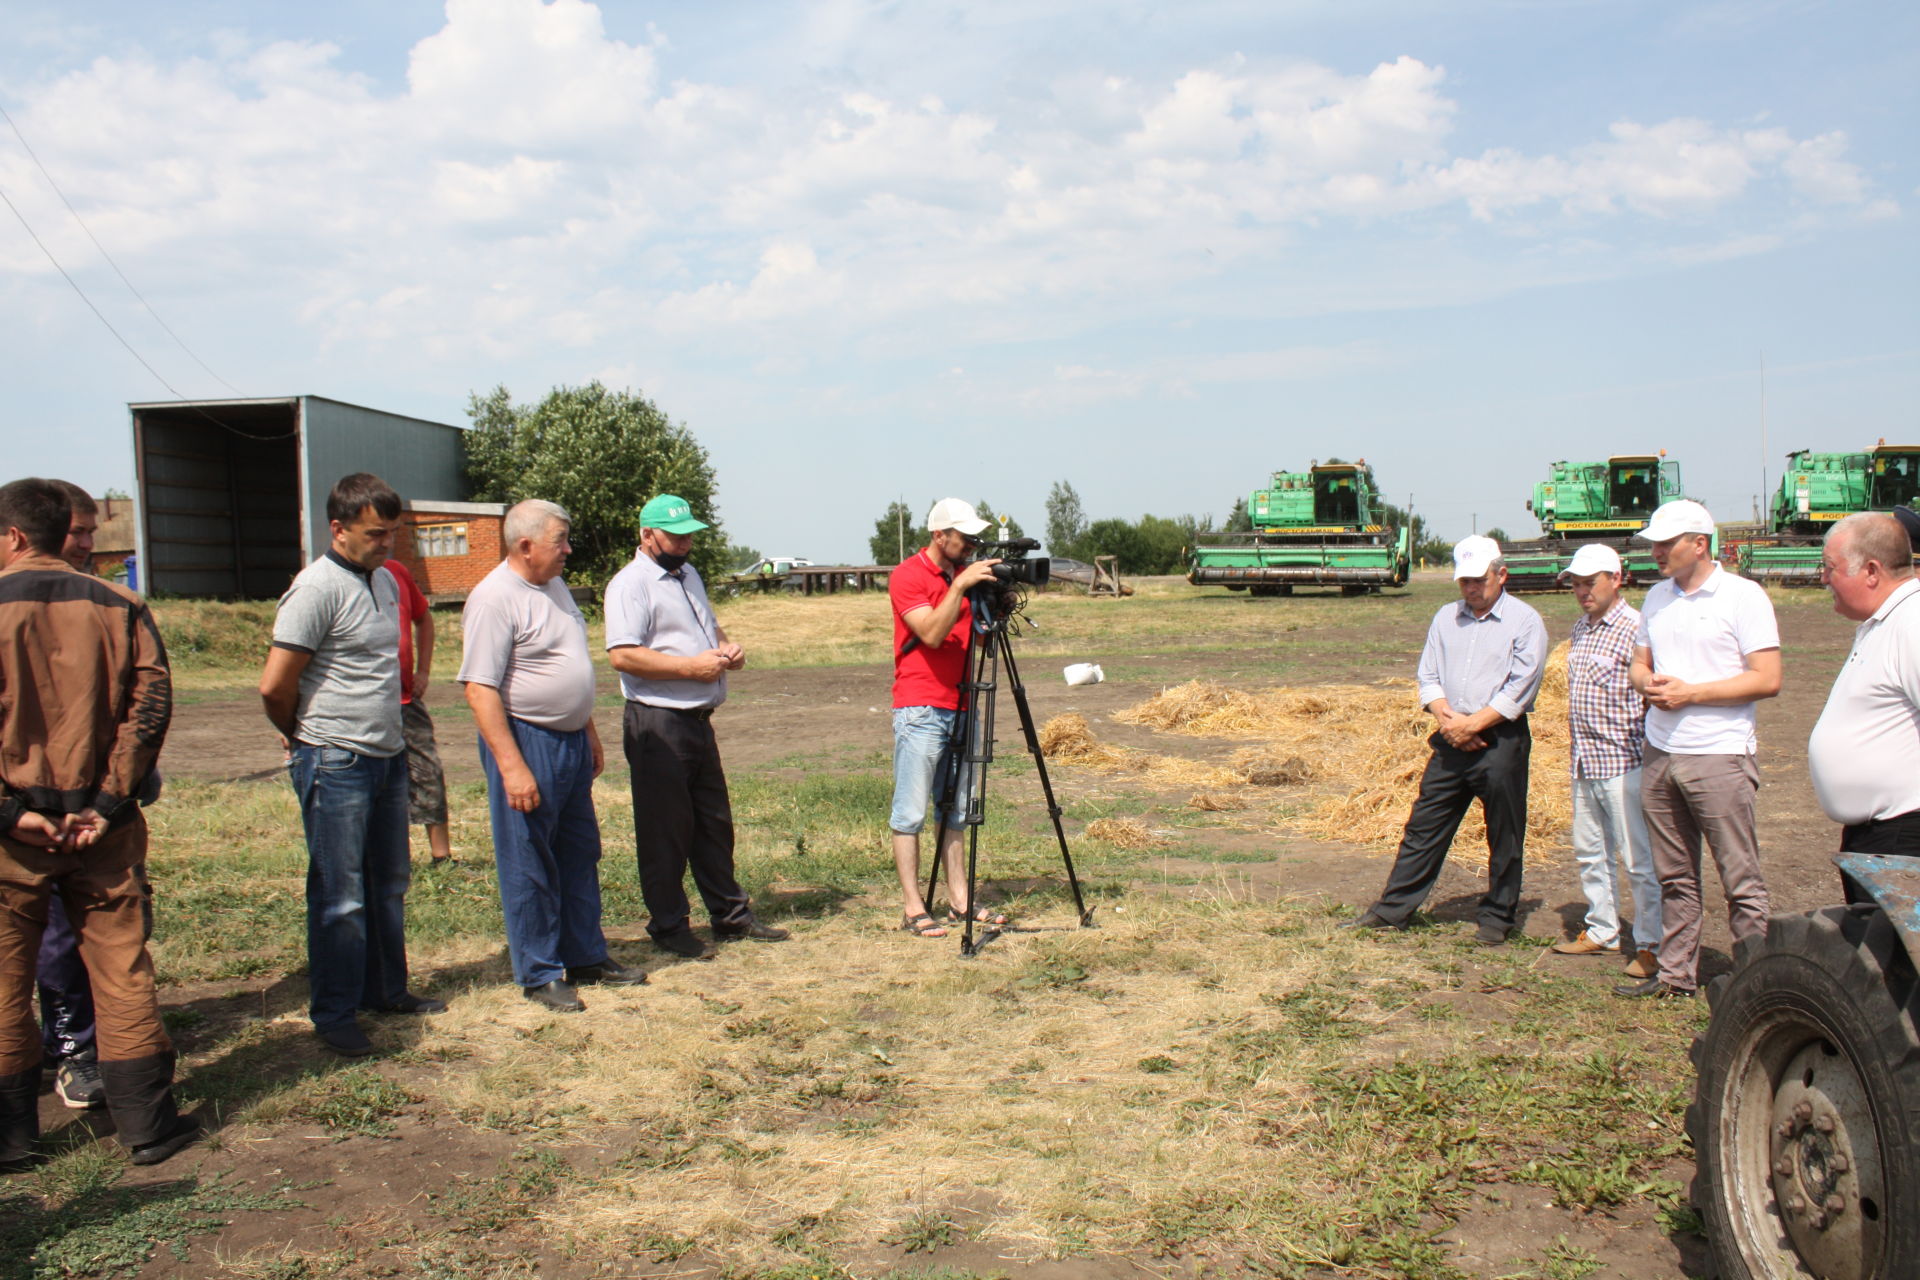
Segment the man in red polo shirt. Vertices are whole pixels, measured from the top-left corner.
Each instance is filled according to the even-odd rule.
[[[894,621],[895,678],[893,687],[894,789],[890,822],[893,851],[903,893],[903,930],[927,938],[944,937],[947,930],[934,920],[919,890],[919,834],[926,822],[934,780],[944,774],[959,711],[972,633],[966,590],[991,579],[994,560],[967,561],[988,525],[966,501],[949,497],[934,504],[927,521],[931,542],[899,565],[890,576],[889,589]],[[963,920],[969,908],[963,862],[963,814],[951,815],[939,855],[945,860],[949,921]],[[996,925],[1006,923],[1005,918],[984,909],[974,909],[975,920]]]

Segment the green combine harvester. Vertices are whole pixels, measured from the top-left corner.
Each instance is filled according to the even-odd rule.
[[[1202,534],[1191,554],[1188,582],[1250,591],[1255,596],[1289,595],[1295,586],[1339,586],[1344,594],[1357,595],[1407,583],[1411,559],[1411,528],[1388,526],[1371,468],[1364,461],[1313,465],[1306,472],[1274,472],[1268,487],[1253,491],[1246,506],[1253,530],[1241,533]]]
[[[1769,514],[1767,535],[1744,542],[1738,551],[1740,573],[1763,582],[1786,586],[1816,586],[1820,585],[1821,543],[1828,529],[1843,516],[1863,511],[1890,511],[1897,507],[1913,505],[1920,494],[1920,446],[1889,446],[1882,440],[1870,451],[1843,453],[1792,452]]]
[[[1648,544],[1632,540],[1662,503],[1683,496],[1679,464],[1659,455],[1619,455],[1602,462],[1554,462],[1546,482],[1537,485],[1527,507],[1540,520],[1542,537],[1504,545],[1509,576],[1506,590],[1518,592],[1561,589],[1560,577],[1580,545],[1601,541],[1620,553],[1629,583],[1650,584],[1661,577]]]

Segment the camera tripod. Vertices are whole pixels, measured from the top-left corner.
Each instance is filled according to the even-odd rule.
[[[943,863],[944,840],[965,778],[962,825],[967,828],[967,910],[960,954],[971,958],[1000,930],[990,927],[987,937],[976,943],[978,838],[984,819],[988,766],[993,758],[995,710],[999,676],[1003,667],[1013,696],[1027,748],[1035,764],[1081,927],[1094,927],[1093,910],[1085,904],[1062,824],[1062,812],[1054,793],[1023,682],[1020,677],[1008,630],[1011,610],[996,608],[989,583],[968,592],[975,641],[968,654],[968,679],[960,685],[964,703],[954,721],[945,767],[937,788],[936,807],[939,818],[926,897],[932,902]]]

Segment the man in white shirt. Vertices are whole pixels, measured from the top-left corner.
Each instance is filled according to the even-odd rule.
[[[1702,912],[1700,865],[1702,837],[1711,848],[1728,901],[1730,927],[1736,941],[1765,933],[1770,905],[1759,861],[1754,816],[1758,784],[1755,703],[1778,694],[1782,680],[1779,635],[1771,603],[1759,583],[1727,573],[1712,556],[1713,519],[1704,505],[1683,499],[1662,504],[1638,538],[1648,541],[1666,579],[1652,587],[1643,603],[1630,678],[1649,703],[1642,777],[1642,801],[1660,884],[1663,929],[1656,976],[1614,987],[1616,995],[1632,997],[1691,996],[1696,988]]]
[[[1809,767],[1819,802],[1829,818],[1842,825],[1842,851],[1920,856],[1920,603],[1920,583],[1914,579],[1911,540],[1899,521],[1885,513],[1858,513],[1844,518],[1828,532],[1822,557],[1822,577],[1833,596],[1835,612],[1860,623],[1848,659],[1836,678],[1808,745]],[[1858,900],[1849,884],[1848,901]]]

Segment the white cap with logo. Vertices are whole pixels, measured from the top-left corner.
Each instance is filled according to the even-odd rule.
[[[1621,558],[1615,549],[1602,543],[1588,543],[1579,547],[1566,571],[1569,575],[1583,577],[1607,572],[1617,577],[1621,576],[1623,569]]]
[[[1661,542],[1686,534],[1713,535],[1716,529],[1714,521],[1707,508],[1694,500],[1677,499],[1666,503],[1655,510],[1646,528],[1633,536],[1649,542]]]
[[[1455,545],[1453,552],[1454,569],[1453,578],[1458,579],[1483,577],[1502,554],[1499,544],[1492,538],[1482,535],[1472,535]]]
[[[977,536],[989,527],[989,522],[980,518],[976,510],[969,502],[956,498],[944,498],[933,504],[927,520],[928,532],[937,532],[948,529],[954,529],[970,537]]]

